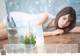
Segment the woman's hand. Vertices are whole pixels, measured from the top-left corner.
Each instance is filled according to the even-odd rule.
[[[56,29],[58,30],[54,30],[52,33],[52,35],[56,35],[60,34],[60,35],[64,33],[64,30],[60,29]]]

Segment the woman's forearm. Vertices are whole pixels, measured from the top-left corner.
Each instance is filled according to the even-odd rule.
[[[43,32],[44,36],[52,36],[60,34],[63,34],[64,32],[64,31],[60,29],[56,29],[58,30],[55,30],[51,32]]]
[[[7,31],[4,27],[3,29],[0,29],[0,40],[6,39],[8,34],[7,35]]]
[[[80,27],[76,27],[74,28],[69,32],[80,32]]]
[[[59,33],[55,31],[51,31],[53,32],[43,32],[44,36],[52,36],[60,34]]]
[[[51,36],[52,34],[52,32],[43,32],[43,35],[46,36]]]

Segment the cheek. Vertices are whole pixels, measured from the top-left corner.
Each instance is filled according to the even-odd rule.
[[[58,27],[60,23],[60,20],[58,20]]]
[[[62,26],[61,21],[62,20],[58,20],[58,27],[62,28],[61,24]]]
[[[58,21],[58,25],[61,25],[62,23],[62,19],[59,19]]]

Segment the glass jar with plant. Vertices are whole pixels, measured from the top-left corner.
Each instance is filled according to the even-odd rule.
[[[27,49],[31,49],[35,47],[36,41],[36,36],[35,35],[31,33],[30,35],[21,36],[21,38],[20,42],[24,44],[25,44],[25,46]]]

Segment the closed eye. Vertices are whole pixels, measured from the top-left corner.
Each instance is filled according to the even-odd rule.
[[[66,18],[63,18],[63,20],[66,20]]]

